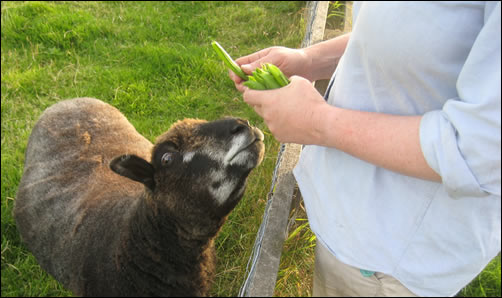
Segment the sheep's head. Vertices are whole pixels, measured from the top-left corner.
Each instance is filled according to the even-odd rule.
[[[110,165],[111,169],[119,174],[144,184],[154,201],[162,203],[177,216],[189,217],[206,216],[211,216],[216,219],[223,217],[234,208],[244,193],[246,179],[251,170],[261,163],[264,153],[263,133],[257,128],[250,126],[248,122],[240,119],[230,118],[225,119],[209,122],[202,120],[187,119],[177,122],[165,133],[159,137],[153,148],[150,162],[133,155],[126,155],[115,158]]]

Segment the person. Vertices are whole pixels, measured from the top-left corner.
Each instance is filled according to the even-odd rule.
[[[313,296],[453,296],[475,278],[501,249],[501,8],[498,2],[355,2],[353,6],[353,28],[351,33],[301,49],[274,46],[235,60],[247,74],[265,62],[276,64],[290,79],[290,85],[274,90],[250,90],[233,72],[229,74],[243,98],[262,118],[278,142],[305,144],[294,173],[304,200],[311,229],[317,237]],[[332,78],[324,99],[312,85],[313,81]]]

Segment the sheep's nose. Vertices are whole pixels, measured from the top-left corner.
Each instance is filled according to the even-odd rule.
[[[236,124],[231,127],[231,131],[230,129],[231,134],[237,134],[250,128],[250,125],[248,120],[238,120]]]

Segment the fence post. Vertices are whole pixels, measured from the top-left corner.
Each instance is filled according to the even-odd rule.
[[[283,245],[288,233],[288,219],[292,206],[293,197],[296,186],[296,181],[293,175],[292,171],[297,163],[301,150],[301,145],[297,144],[283,144],[277,160],[278,167],[275,174],[276,182],[275,188],[268,200],[262,225],[263,230],[257,237],[255,241],[255,250],[250,258],[254,258],[251,269],[239,295],[248,297],[251,296],[257,296],[268,297],[273,296],[278,272]],[[301,46],[303,48],[322,41],[324,33],[329,2],[325,1],[309,1],[307,4],[307,24],[306,33]]]

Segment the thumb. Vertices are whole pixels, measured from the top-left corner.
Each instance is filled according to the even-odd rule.
[[[247,87],[244,88],[243,96],[243,100],[248,104],[252,106],[254,106],[261,105],[266,97],[266,94],[274,90],[254,90]]]
[[[290,77],[289,78],[290,84],[289,84],[286,86],[284,88],[292,86],[299,86],[300,90],[302,90],[305,88],[309,87],[313,87],[313,86],[312,82],[305,78],[300,76],[294,75]]]
[[[306,81],[310,83],[310,81],[303,77],[295,75],[294,75],[290,77],[289,78],[290,82],[302,81]]]
[[[253,62],[249,64],[247,64],[241,65],[241,69],[247,74],[251,74],[255,69],[261,67],[261,64],[264,63],[262,60],[258,60]]]

